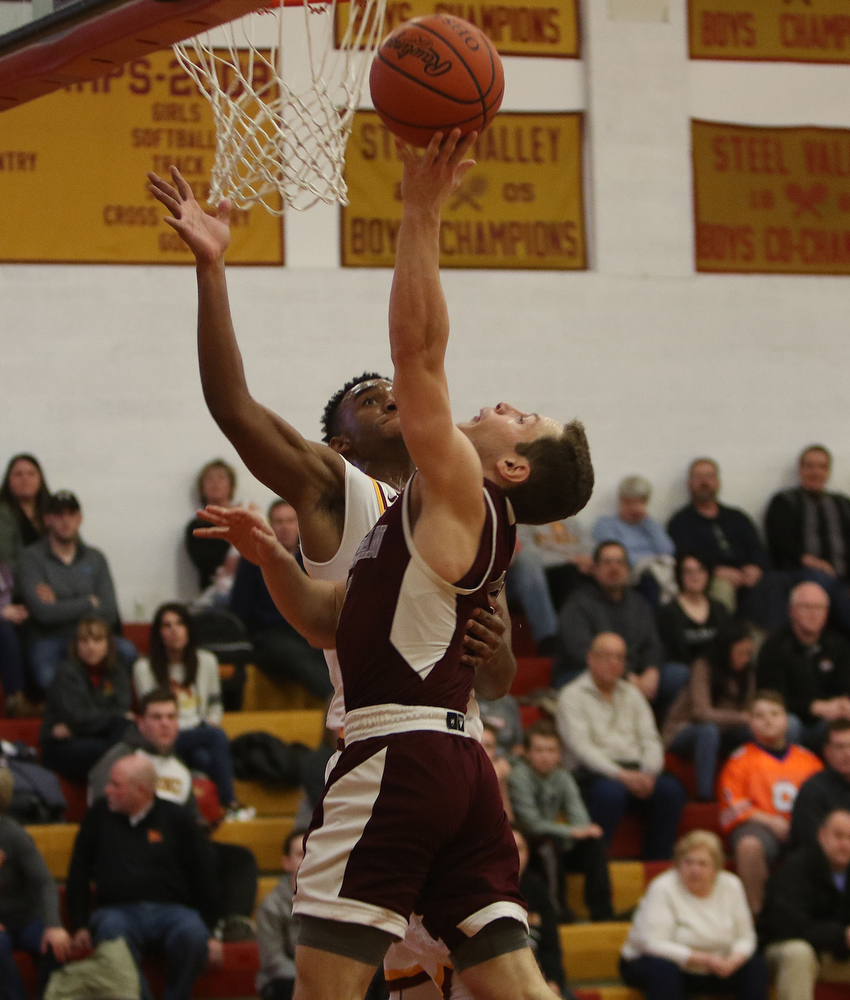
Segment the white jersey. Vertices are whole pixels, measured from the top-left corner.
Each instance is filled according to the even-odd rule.
[[[137,749],[136,755],[145,758],[153,764],[157,777],[156,793],[158,797],[175,803],[179,805],[185,805],[192,794],[192,778],[189,769],[174,755],[151,754],[142,749]]]
[[[311,577],[336,583],[345,582],[352,562],[359,545],[391,503],[397,498],[398,493],[395,489],[368,476],[344,458],[345,468],[345,510],[343,530],[339,548],[330,561],[319,563],[312,561],[302,552],[304,568]],[[343,727],[345,710],[341,675],[336,650],[325,650],[325,656],[334,693],[328,710],[327,727],[337,730]]]

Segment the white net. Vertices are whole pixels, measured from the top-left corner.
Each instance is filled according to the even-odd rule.
[[[373,54],[381,39],[386,0],[362,0],[352,3],[306,1],[301,7],[274,7],[174,45],[175,54],[212,106],[216,130],[216,153],[208,202],[213,205],[228,197],[238,209],[261,203],[271,214],[282,215],[287,206],[303,210],[318,202],[348,204],[343,172],[345,148]],[[334,44],[335,14],[348,21],[337,48]]]

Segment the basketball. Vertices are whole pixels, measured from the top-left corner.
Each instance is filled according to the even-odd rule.
[[[404,141],[414,146],[426,147],[436,130],[446,133],[458,127],[464,136],[472,131],[481,131],[489,125],[501,105],[504,89],[504,75],[500,58],[489,38],[473,24],[454,16],[437,14],[409,20],[391,32],[379,47],[371,66],[370,87],[374,107],[386,127]]]

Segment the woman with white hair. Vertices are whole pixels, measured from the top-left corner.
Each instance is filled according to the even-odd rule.
[[[28,951],[36,962],[39,973],[39,998],[42,994],[47,979],[57,961],[63,962],[69,957],[70,937],[61,925],[58,894],[56,884],[30,835],[16,821],[5,815],[13,795],[13,775],[7,767],[0,765],[0,995],[6,1000],[27,1000],[27,995],[13,956],[14,949]]]
[[[721,839],[711,832],[696,830],[679,839],[674,852],[674,867],[653,880],[641,900],[621,953],[620,972],[625,984],[644,991],[645,1000],[681,1000],[688,995],[720,992],[733,995],[738,1000],[767,1000],[768,978],[765,960],[756,950],[757,940],[743,887],[737,876],[725,870]]]
[[[593,527],[593,537],[596,544],[609,540],[621,542],[627,550],[631,564],[636,570],[644,562],[660,556],[672,557],[676,547],[661,524],[648,516],[648,505],[652,492],[652,487],[648,480],[638,475],[630,475],[621,480],[618,489],[618,515],[600,517]]]

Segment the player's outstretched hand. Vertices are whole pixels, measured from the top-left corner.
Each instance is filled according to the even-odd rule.
[[[465,175],[476,162],[466,156],[477,135],[474,131],[461,139],[460,129],[454,129],[445,139],[442,132],[435,133],[426,149],[420,153],[413,150],[396,137],[396,146],[404,164],[404,172],[401,187],[402,197],[405,207],[438,208],[458,188]]]
[[[171,166],[172,184],[152,172],[147,174],[149,180],[148,189],[172,214],[163,220],[175,229],[193,253],[198,263],[214,263],[222,258],[230,242],[230,202],[226,199],[218,205],[215,215],[208,215],[196,201],[191,187],[175,166]]]
[[[289,559],[293,558],[279,543],[270,526],[265,520],[259,510],[242,507],[224,507],[209,505],[205,508],[198,510],[198,516],[210,522],[211,527],[194,529],[194,536],[209,538],[221,538],[229,542],[247,559],[254,564],[262,566],[276,559]]]

